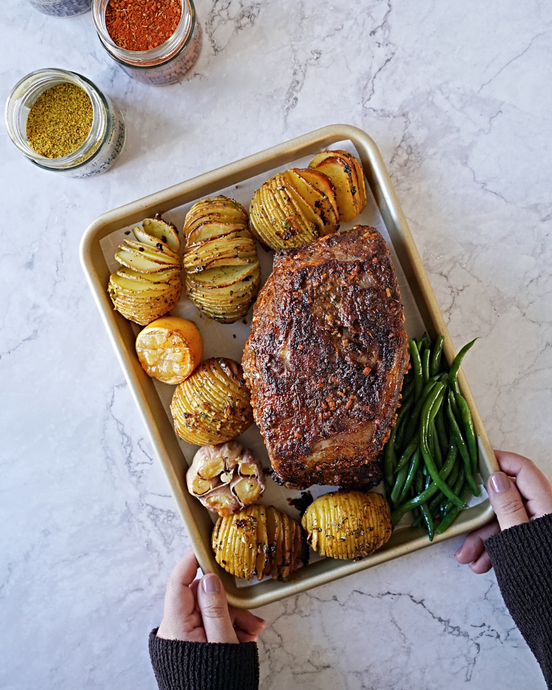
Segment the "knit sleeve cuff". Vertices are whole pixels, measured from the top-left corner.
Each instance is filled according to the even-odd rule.
[[[515,562],[518,566],[527,564],[540,570],[549,568],[550,561],[552,554],[552,512],[535,520],[512,527],[488,538],[485,542],[485,548],[490,557],[494,567],[500,569],[506,560],[506,565],[510,569]]]
[[[493,565],[501,593],[513,619],[539,662],[549,687],[552,687],[552,598],[550,594],[552,590],[552,513],[540,518],[505,530],[485,540],[485,547]]]
[[[160,690],[258,690],[259,682],[259,666],[257,645],[253,642],[236,644],[217,643],[186,642],[157,638],[155,628],[149,635],[149,650],[152,665]]]

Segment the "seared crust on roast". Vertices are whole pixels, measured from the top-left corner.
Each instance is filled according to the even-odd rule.
[[[265,440],[275,480],[291,488],[303,489],[314,484],[369,488],[381,481],[381,450],[395,420],[403,377],[408,363],[407,339],[397,280],[385,241],[374,228],[356,225],[352,230],[339,232],[316,240],[300,248],[280,251],[275,256],[273,271],[258,297],[242,362],[256,422]]]

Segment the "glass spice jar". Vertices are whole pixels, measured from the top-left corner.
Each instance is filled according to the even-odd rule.
[[[150,49],[138,51],[126,50],[115,43],[107,30],[106,21],[106,8],[111,0],[94,0],[93,9],[93,19],[100,41],[107,52],[129,76],[136,80],[149,85],[166,85],[178,82],[191,70],[197,61],[201,52],[203,40],[202,28],[196,17],[195,7],[192,0],[181,0],[182,8],[180,20],[174,33],[163,44]]]
[[[33,7],[44,14],[53,16],[66,17],[83,14],[91,9],[92,0],[28,0]]]
[[[81,75],[61,69],[52,68],[32,72],[19,81],[12,90],[6,104],[5,114],[6,126],[11,140],[26,158],[43,169],[60,172],[70,177],[81,178],[96,176],[108,170],[115,162],[123,150],[126,138],[126,131],[122,115],[114,103],[91,82]],[[41,95],[50,89],[63,84],[71,84],[82,89],[90,99],[92,110],[92,124],[84,142],[77,148],[66,155],[55,158],[44,157],[31,147],[27,134],[27,121],[32,108]]]

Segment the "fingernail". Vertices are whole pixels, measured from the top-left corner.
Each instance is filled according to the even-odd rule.
[[[265,623],[265,620],[264,619],[257,616],[254,616],[257,620],[258,621],[261,623]]]
[[[456,558],[460,552],[462,547],[461,547],[454,553],[454,557]]]
[[[211,594],[218,593],[220,589],[219,578],[213,574],[209,574],[203,577],[202,586],[205,593]]]
[[[511,484],[510,480],[507,475],[501,472],[498,472],[491,475],[490,480],[491,485],[493,489],[496,493],[501,493],[506,491],[511,488]]]

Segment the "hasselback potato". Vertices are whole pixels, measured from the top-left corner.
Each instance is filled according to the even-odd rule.
[[[332,233],[338,228],[339,219],[335,191],[329,178],[315,170],[305,169],[289,169],[270,178],[254,193],[250,208],[251,228],[262,243],[275,250],[302,246],[320,236]]]
[[[212,536],[212,546],[216,560],[226,571],[239,578],[261,580],[267,576],[282,580],[308,560],[308,547],[306,543],[305,534],[299,523],[288,515],[270,506],[256,505],[246,507],[234,515],[219,518],[214,528]]]
[[[349,152],[342,150],[325,150],[313,158],[309,164],[309,168],[324,174],[331,180],[335,190],[340,222],[346,222],[353,221],[363,210],[367,201],[366,189],[363,170],[359,161]]]
[[[223,358],[211,358],[202,362],[192,374],[175,389],[170,407],[176,432],[183,440],[196,445],[209,445],[221,443],[231,440],[238,436],[250,426],[253,420],[249,391],[245,384],[241,365],[231,359]]]
[[[115,258],[122,267],[110,275],[108,291],[115,308],[126,318],[140,325],[146,325],[166,314],[178,304],[182,291],[180,259],[178,253],[180,241],[176,227],[158,217],[144,219],[141,227],[137,226],[133,228],[135,240],[125,239],[118,248]]]
[[[261,277],[255,239],[249,230],[248,214],[239,203],[224,196],[203,199],[195,203],[186,216],[183,230],[186,237],[186,246],[183,258],[183,266],[186,274],[185,283],[188,296],[198,309],[208,316],[224,323],[231,323],[245,316],[258,291]]]
[[[351,490],[327,493],[316,499],[306,510],[302,519],[302,526],[307,532],[307,539],[313,549],[323,556],[339,559],[357,559],[368,555],[385,544],[391,535],[393,527],[391,521],[389,504],[383,495],[374,492],[366,493]]]

